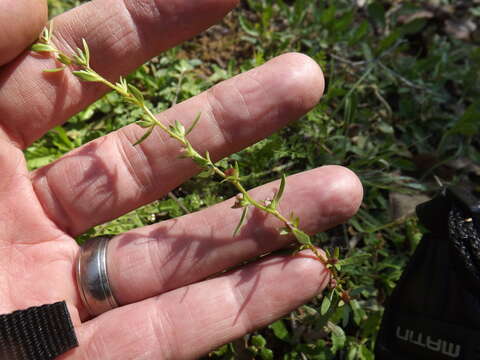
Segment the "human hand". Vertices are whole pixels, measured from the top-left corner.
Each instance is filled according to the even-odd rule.
[[[258,255],[286,246],[294,239],[278,235],[279,221],[254,210],[237,238],[231,235],[239,217],[238,210],[230,209],[233,199],[196,213],[118,235],[110,241],[108,253],[109,278],[116,298],[121,306],[92,319],[88,314],[77,289],[74,265],[79,249],[73,237],[96,225],[112,219],[161,197],[190,177],[198,170],[189,159],[178,159],[179,144],[159,131],[137,147],[131,145],[144,131],[136,125],[128,126],[79,148],[54,163],[29,174],[21,150],[89,104],[107,90],[100,85],[80,82],[68,72],[45,75],[41,70],[58,66],[51,58],[36,56],[27,51],[12,59],[32,41],[45,21],[45,12],[31,7],[45,8],[43,1],[15,0],[8,5],[23,15],[13,18],[6,11],[0,12],[0,24],[9,24],[10,36],[0,37],[2,51],[0,74],[0,296],[0,314],[66,299],[80,346],[61,356],[74,359],[122,359],[195,358],[218,346],[266,324],[297,307],[322,290],[328,281],[328,275],[320,262],[310,257],[287,257],[273,256],[210,279],[205,278]],[[316,104],[323,90],[323,74],[312,60],[300,54],[285,54],[258,68],[229,80],[159,115],[162,121],[193,119],[200,110],[203,118],[189,138],[201,152],[209,151],[213,159],[217,160],[257,141],[299,117]],[[236,0],[143,0],[96,0],[55,18],[55,44],[67,53],[87,39],[92,55],[92,67],[108,78],[116,80],[160,52],[192,36],[217,21],[236,4]],[[302,220],[302,228],[311,233],[324,230],[347,219],[358,209],[362,194],[361,186],[355,175],[342,167],[330,166],[291,176],[280,208],[286,213],[293,209]],[[255,198],[263,199],[271,195],[279,184],[272,183],[251,191]]]

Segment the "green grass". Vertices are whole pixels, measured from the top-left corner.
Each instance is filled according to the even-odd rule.
[[[281,171],[290,174],[327,164],[339,164],[349,167],[359,175],[365,188],[364,202],[357,216],[348,222],[316,237],[317,244],[326,248],[341,247],[342,256],[352,259],[342,272],[349,278],[353,300],[349,305],[332,308],[327,317],[320,314],[322,299],[316,299],[273,325],[217,350],[210,357],[220,359],[255,358],[264,359],[373,359],[372,353],[384,303],[421,235],[416,219],[411,215],[392,222],[390,199],[396,193],[432,195],[439,187],[435,178],[445,184],[478,181],[480,173],[453,165],[452,160],[462,158],[467,163],[480,163],[479,140],[480,94],[479,79],[480,47],[472,40],[458,40],[444,29],[447,20],[478,19],[480,10],[455,7],[455,1],[439,1],[441,8],[430,10],[433,17],[412,19],[411,15],[426,9],[409,1],[367,1],[363,8],[356,7],[351,0],[324,1],[304,0],[248,0],[219,26],[227,30],[225,37],[218,36],[218,27],[181,46],[164,53],[129,76],[129,80],[143,91],[147,100],[157,112],[168,108],[175,98],[179,77],[184,76],[179,101],[197,94],[218,82],[260,64],[277,55],[289,51],[299,51],[309,55],[322,65],[327,81],[326,93],[320,104],[302,120],[229,158],[240,162],[246,187],[253,187],[279,177]],[[134,121],[140,115],[114,94],[109,94],[48,134],[25,151],[31,170],[44,165],[76,147]],[[109,223],[97,226],[78,240],[95,235],[120,232],[184,214],[179,202],[166,197]],[[196,211],[234,195],[232,188],[217,185],[201,176],[189,181],[173,192],[189,211]],[[51,14],[58,14],[81,1],[49,0]],[[446,15],[440,10],[449,4],[454,11]],[[202,42],[206,36],[212,41]],[[273,167],[279,171],[265,171]]]

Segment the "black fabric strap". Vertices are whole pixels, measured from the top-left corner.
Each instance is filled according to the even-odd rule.
[[[34,307],[23,310],[19,310],[9,314],[4,315],[0,315],[0,360],[48,360],[53,359],[74,347],[79,346],[65,301]]]

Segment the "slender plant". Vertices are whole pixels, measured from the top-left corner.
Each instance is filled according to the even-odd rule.
[[[126,79],[121,77],[118,82],[112,83],[92,69],[90,65],[90,52],[86,40],[82,39],[83,49],[78,48],[73,55],[68,55],[58,49],[52,42],[52,22],[43,30],[37,42],[30,49],[35,52],[53,54],[60,66],[56,68],[44,70],[44,72],[51,73],[59,72],[69,68],[76,77],[83,81],[101,83],[121,95],[124,101],[140,108],[143,114],[143,118],[135,123],[145,129],[145,133],[132,146],[136,146],[146,140],[157,126],[182,145],[182,158],[189,158],[205,170],[222,178],[221,182],[230,182],[239,192],[232,208],[242,208],[242,214],[232,236],[236,236],[245,223],[249,209],[253,207],[272,215],[281,221],[284,225],[279,231],[280,235],[293,235],[298,243],[297,251],[308,249],[312,251],[315,256],[330,272],[329,294],[325,295],[322,304],[321,311],[322,315],[330,313],[340,301],[347,303],[350,299],[348,293],[343,287],[345,280],[341,278],[339,273],[342,263],[339,259],[339,248],[335,249],[332,255],[328,250],[324,256],[312,243],[310,236],[299,228],[300,219],[292,213],[287,218],[279,212],[278,207],[286,186],[286,176],[282,176],[279,187],[272,199],[267,199],[260,201],[253,199],[241,183],[239,166],[236,161],[233,167],[222,170],[212,161],[208,152],[202,155],[193,147],[187,137],[194,129],[200,119],[200,112],[187,130],[177,119],[173,124],[165,124],[158,120],[147,106],[142,92],[132,84],[127,83]]]

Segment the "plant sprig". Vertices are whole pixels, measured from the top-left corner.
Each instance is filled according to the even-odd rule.
[[[242,208],[242,215],[234,231],[233,236],[237,235],[245,223],[249,209],[253,207],[272,215],[281,221],[284,225],[279,231],[280,235],[293,235],[299,244],[298,251],[308,249],[312,251],[317,259],[325,266],[330,273],[330,293],[324,296],[322,307],[322,313],[326,313],[331,307],[333,296],[347,303],[349,299],[348,293],[343,289],[343,281],[339,274],[341,267],[338,248],[332,255],[327,251],[325,255],[321,254],[313,244],[309,235],[300,229],[300,219],[292,213],[288,218],[279,212],[278,207],[284,193],[286,185],[286,176],[282,175],[279,188],[271,199],[260,201],[253,199],[240,182],[240,170],[237,161],[233,167],[222,171],[211,159],[208,151],[203,155],[198,152],[186,137],[194,130],[200,119],[200,112],[187,130],[182,123],[177,120],[172,124],[166,125],[157,119],[147,105],[141,91],[133,85],[128,83],[125,78],[120,77],[119,81],[115,83],[110,82],[90,67],[90,51],[86,41],[82,38],[82,48],[78,48],[71,57],[58,49],[52,42],[53,29],[51,21],[49,27],[44,29],[37,43],[32,45],[31,50],[40,53],[51,53],[62,66],[44,71],[49,73],[62,71],[70,66],[73,74],[82,81],[102,83],[122,96],[123,100],[140,108],[143,113],[143,118],[135,123],[147,130],[132,146],[139,145],[148,138],[157,127],[179,142],[182,147],[182,158],[189,158],[201,167],[221,177],[223,182],[230,182],[239,192],[232,208]]]

